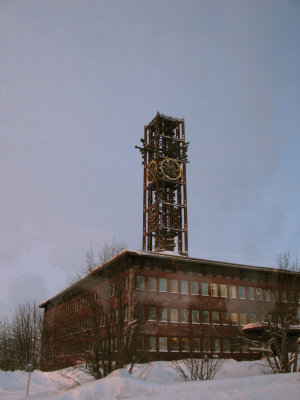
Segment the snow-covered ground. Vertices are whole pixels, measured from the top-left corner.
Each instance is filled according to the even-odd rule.
[[[261,365],[256,362],[239,362],[232,360],[226,360],[213,381],[193,382],[184,382],[178,373],[166,362],[156,362],[135,366],[132,376],[124,369],[117,370],[102,380],[94,381],[81,371],[72,368],[51,372],[34,371],[31,376],[30,393],[26,399],[44,400],[98,400],[131,399],[148,400],[152,398],[158,400],[188,400],[192,399],[219,400],[239,399],[244,400],[282,400],[291,399],[295,400],[300,398],[300,373],[275,375],[267,375],[263,374]],[[18,371],[14,372],[8,372],[0,371],[0,399],[15,400],[25,399],[25,394],[28,373]]]

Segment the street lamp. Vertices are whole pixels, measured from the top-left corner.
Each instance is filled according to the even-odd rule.
[[[29,390],[30,380],[31,374],[34,370],[33,366],[31,365],[33,364],[27,364],[25,367],[25,372],[28,372],[28,377],[26,391],[26,397],[28,396]]]

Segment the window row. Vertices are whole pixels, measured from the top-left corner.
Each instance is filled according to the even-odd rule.
[[[126,305],[122,310],[122,314],[120,314],[118,309],[112,310],[111,312],[103,313],[99,314],[96,318],[88,318],[76,321],[68,324],[62,327],[55,328],[55,337],[61,337],[66,336],[70,334],[84,332],[93,329],[95,329],[110,325],[119,323],[121,319],[127,322],[128,316],[128,309]]]
[[[190,337],[164,336],[143,336],[141,335],[137,337],[137,351],[164,352],[188,352],[211,353],[250,353],[251,351],[247,342],[241,339],[230,339]],[[92,342],[80,343],[81,342],[67,344],[59,347],[57,356],[67,355],[82,354],[84,350],[93,351],[95,343],[91,341]],[[101,339],[98,343],[100,346],[100,352],[113,352],[118,350],[118,337],[112,337],[109,339]]]
[[[206,296],[221,297],[255,300],[262,300],[269,301],[273,300],[278,301],[286,301],[286,292],[279,293],[276,289],[273,293],[270,289],[257,288],[242,286],[231,285],[194,281],[151,277],[148,277],[141,275],[137,275],[136,280],[136,288],[143,290],[186,294]]]
[[[244,286],[228,285],[215,283],[191,281],[182,279],[176,279],[158,278],[151,276],[137,275],[136,280],[136,289],[173,293],[177,293],[206,296],[235,298],[252,300],[277,301],[286,301],[286,292],[282,291],[274,290]]]
[[[241,339],[234,339],[206,338],[194,337],[158,336],[140,336],[139,338],[138,349],[146,351],[177,352],[192,352],[215,353],[229,353],[250,352],[250,350],[247,342]]]
[[[97,340],[97,343],[94,341],[81,342],[79,341],[60,346],[57,349],[57,356],[65,356],[78,354],[82,354],[87,351],[91,352],[95,351],[95,347],[99,348],[99,352],[106,353],[114,352],[118,350],[119,340],[123,344],[126,339],[125,337],[118,338],[114,336],[110,338],[105,338]]]
[[[61,307],[55,310],[56,316],[60,316],[69,314],[87,307],[116,295],[118,292],[119,288],[116,282],[110,285],[100,289],[95,290],[93,293],[89,293],[74,301]],[[122,281],[123,285],[122,286],[122,290],[128,290],[129,280],[127,274]]]
[[[257,313],[242,313],[221,311],[213,311],[193,309],[184,309],[149,306],[144,306],[144,318],[149,321],[169,322],[176,323],[193,323],[212,324],[235,325],[245,325],[252,322],[262,321],[263,317],[263,314]]]

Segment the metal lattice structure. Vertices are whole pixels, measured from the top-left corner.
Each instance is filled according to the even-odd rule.
[[[140,140],[144,146],[138,147],[143,155],[144,177],[143,204],[143,250],[150,251],[173,251],[177,250],[179,254],[188,255],[187,199],[186,176],[187,150],[188,144],[185,139],[184,119],[179,119],[166,116],[157,112],[156,116],[149,124],[144,127],[144,138]]]

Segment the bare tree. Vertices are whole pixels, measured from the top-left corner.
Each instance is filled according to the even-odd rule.
[[[280,281],[274,283],[276,296],[276,300],[274,308],[266,311],[263,322],[258,323],[256,335],[252,339],[250,333],[248,339],[252,347],[259,350],[263,353],[267,360],[268,368],[271,373],[276,373],[297,372],[298,344],[300,333],[299,324],[299,286],[300,280],[299,271],[300,273],[299,264],[297,259],[291,260],[289,253],[283,253],[276,257],[276,260],[279,268],[283,273],[279,277]],[[243,328],[247,332],[247,326]],[[255,328],[251,330],[255,333]]]
[[[40,360],[42,329],[42,323],[43,319],[41,310],[40,310],[36,301],[27,301],[18,305],[10,320],[6,318],[0,322],[0,368],[13,370],[18,369],[24,369],[26,365],[30,363],[34,368],[38,368]]]
[[[10,322],[6,316],[0,322],[0,369],[7,370],[13,370],[15,366],[15,355],[14,350],[13,339]]]
[[[126,246],[124,243],[116,243],[114,240],[111,244],[107,244],[107,243],[104,244],[99,252],[98,256],[99,264],[101,264],[105,262],[116,255],[127,247]]]
[[[119,243],[114,241],[110,244],[104,243],[98,253],[97,259],[94,254],[94,251],[92,247],[87,251],[85,256],[86,260],[85,266],[78,272],[70,275],[67,279],[67,284],[70,285],[76,282],[81,279],[89,273],[98,265],[102,264],[108,260],[113,257],[126,248],[126,245],[123,243]]]
[[[32,302],[28,301],[18,305],[16,310],[12,318],[11,325],[13,336],[15,355],[16,353],[17,367],[20,369],[24,369],[26,365],[30,363],[34,368],[38,368],[40,360],[40,355],[42,331],[42,325],[43,319],[41,311],[38,306],[37,302]]]
[[[43,333],[42,337],[41,350],[41,362],[40,367],[43,368],[43,365],[48,365],[55,364],[57,355],[58,355],[58,349],[56,345],[55,335],[51,332],[44,330]]]
[[[140,324],[140,320],[137,316],[133,321],[128,321],[127,305],[124,301],[124,293],[120,282],[115,288],[115,294],[114,298],[110,298],[103,302],[99,303],[94,300],[90,307],[89,314],[91,317],[91,322],[90,327],[83,338],[84,354],[84,358],[85,366],[81,368],[86,371],[96,379],[100,379],[106,376],[114,370],[123,367],[130,363],[130,373],[134,364],[137,360],[137,349],[138,331]]]

